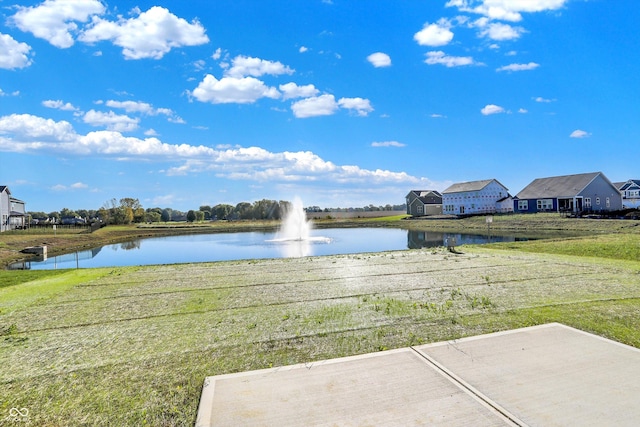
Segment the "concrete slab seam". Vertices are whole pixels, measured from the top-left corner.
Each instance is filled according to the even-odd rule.
[[[485,406],[495,411],[503,417],[507,421],[516,426],[523,427],[528,427],[528,425],[513,414],[469,384],[461,378],[432,358],[424,353],[411,346],[409,348],[430,365],[439,373],[460,388],[471,395],[476,400]]]

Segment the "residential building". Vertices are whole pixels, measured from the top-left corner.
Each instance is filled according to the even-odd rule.
[[[11,196],[11,193],[8,187],[0,185],[0,232],[2,232],[19,228],[24,228],[26,225],[26,216],[25,203],[22,201]]]
[[[412,190],[406,197],[406,213],[416,217],[428,215],[440,215],[443,213],[442,208],[442,196],[438,191],[432,190]]]
[[[453,184],[442,192],[443,214],[464,215],[471,215],[501,213],[513,212],[513,206],[512,199],[507,188],[495,179],[487,179],[478,181],[466,182]]]
[[[518,213],[551,212],[569,212],[573,213],[590,212],[613,211],[622,209],[622,197],[615,185],[610,182],[602,172],[579,174],[535,179],[515,196],[513,203],[514,211]]]
[[[615,185],[619,190],[622,196],[622,203],[624,209],[640,209],[640,179],[631,179],[623,183],[616,183]]]

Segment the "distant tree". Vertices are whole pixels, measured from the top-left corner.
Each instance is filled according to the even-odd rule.
[[[280,219],[281,215],[280,205],[277,201],[264,199],[259,201],[254,202],[251,209],[252,211],[250,215],[251,219]]]
[[[201,222],[205,220],[205,212],[203,211],[197,210],[199,211],[195,211],[195,221],[197,222]]]
[[[196,216],[195,211],[191,210],[189,210],[186,217],[188,222],[194,222],[196,218]]]
[[[172,217],[172,209],[170,208],[166,208],[162,210],[161,216],[161,220],[164,222],[166,222],[171,221]]]
[[[72,210],[67,208],[63,208],[60,212],[60,217],[63,218],[76,217],[76,212]]]
[[[76,215],[81,218],[85,219],[89,219],[91,217],[88,210],[84,209],[78,209],[80,210],[76,210]]]
[[[59,212],[55,211],[48,213],[47,217],[57,222],[58,221],[59,221],[61,217]]]
[[[124,198],[120,199],[119,204],[122,207],[127,207],[133,209],[131,210],[135,210],[142,207],[142,206],[137,198]]]
[[[141,207],[138,208],[133,210],[133,222],[136,223],[140,223],[145,221],[145,210]]]
[[[211,219],[212,211],[213,211],[211,206],[205,205],[199,207],[199,211],[202,212],[203,212],[205,221],[206,220],[210,220]]]
[[[241,202],[236,205],[236,206],[233,211],[233,213],[238,215],[237,216],[241,219],[250,219],[252,214],[252,206],[250,203],[246,202]]]
[[[234,211],[234,207],[230,205],[226,204],[221,204],[214,206],[212,209],[212,215],[216,217],[216,218],[220,220],[224,220]]]
[[[39,211],[31,211],[27,213],[33,218],[47,218],[48,216],[45,212]]]
[[[187,214],[188,213],[177,210],[172,210],[172,220],[175,221],[186,221],[186,216]]]
[[[107,224],[111,222],[111,214],[110,210],[105,207],[101,207],[97,212],[97,216],[103,223]]]
[[[153,211],[149,211],[145,212],[144,217],[145,222],[149,222],[153,223],[160,222],[161,220],[161,213],[151,210]]]

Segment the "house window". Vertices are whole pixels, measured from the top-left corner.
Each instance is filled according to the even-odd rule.
[[[598,197],[596,197],[595,201],[598,206],[600,205],[600,198]]]
[[[524,211],[528,210],[528,200],[519,200],[518,203],[518,210]]]
[[[553,200],[551,199],[538,199],[537,202],[537,210],[540,211],[545,211],[552,210],[553,208]]]
[[[608,196],[606,199],[606,207],[609,208],[610,208],[610,199]]]
[[[422,205],[418,205],[417,208],[417,212],[418,214],[422,214],[423,212],[423,207]]]
[[[591,208],[591,198],[587,197],[585,198],[584,199],[584,207],[588,209],[589,208]]]

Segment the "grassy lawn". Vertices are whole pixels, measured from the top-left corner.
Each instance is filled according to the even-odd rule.
[[[442,248],[339,256],[136,267],[51,271],[0,271],[0,420],[4,421],[13,407],[28,408],[30,425],[62,426],[77,425],[181,426],[194,424],[204,377],[377,351],[550,322],[559,322],[640,348],[640,235],[629,232],[570,239],[497,244],[480,247],[459,247],[461,254],[452,254]]]

